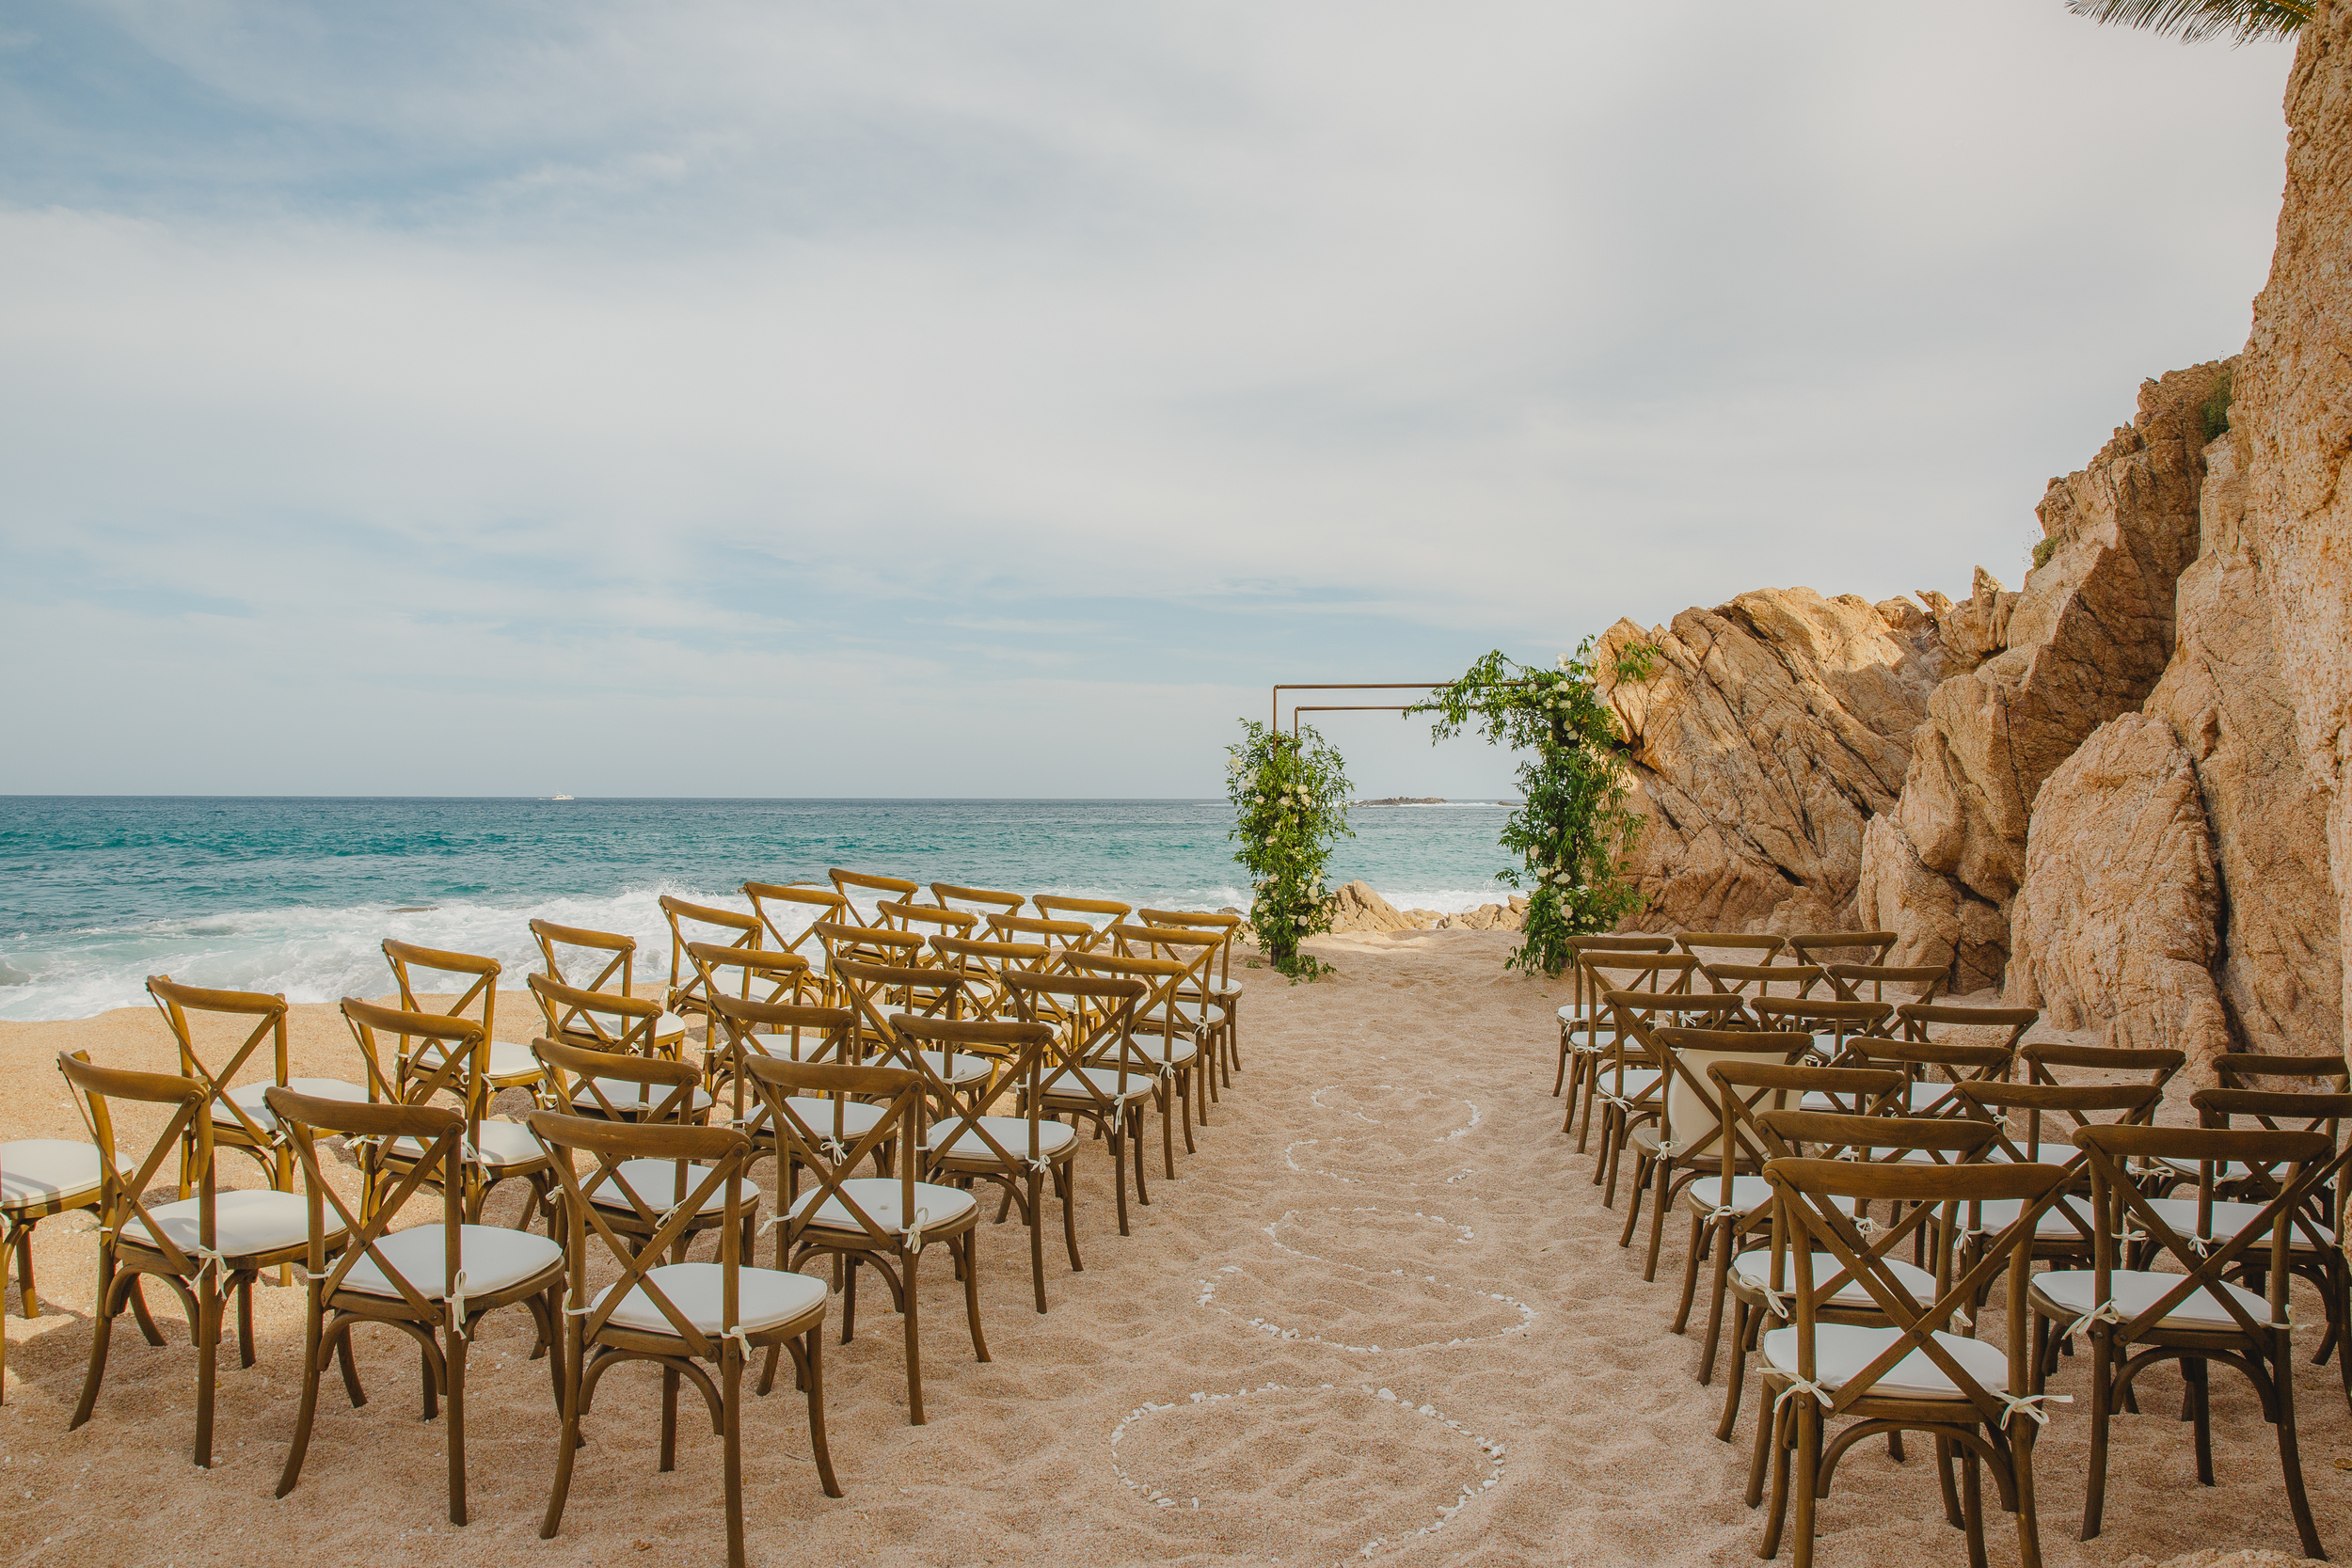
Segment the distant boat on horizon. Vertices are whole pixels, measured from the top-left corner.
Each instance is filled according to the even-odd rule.
[[[575,798],[571,795],[559,793],[548,798],[554,801],[572,801]]]

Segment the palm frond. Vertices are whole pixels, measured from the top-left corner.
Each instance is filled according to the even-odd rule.
[[[2292,36],[2312,15],[2315,0],[2067,0],[2069,10],[2096,22],[2135,27],[2193,42],[2227,36],[2238,43]]]

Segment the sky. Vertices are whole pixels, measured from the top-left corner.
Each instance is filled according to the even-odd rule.
[[[18,3],[0,23],[0,793],[1157,797],[1221,794],[1226,748],[1277,681],[1442,680],[1491,648],[1543,664],[1625,615],[1647,626],[1764,585],[1883,596],[2022,576],[2043,484],[2090,457],[2152,374],[2237,351],[2267,268],[2283,171],[2286,45],[2184,45],[2084,22],[2057,0],[1809,0],[1638,8],[1592,0],[710,3]],[[1362,794],[1506,793],[1512,758],[1382,713],[1327,721]]]

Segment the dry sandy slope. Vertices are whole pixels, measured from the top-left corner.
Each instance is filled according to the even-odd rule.
[[[856,1344],[828,1350],[829,1419],[846,1500],[818,1492],[797,1402],[779,1391],[746,1418],[754,1560],[900,1563],[1377,1560],[1494,1564],[1751,1562],[1756,1520],[1740,1503],[1745,1450],[1712,1439],[1719,1395],[1694,1383],[1695,1344],[1667,1335],[1680,1240],[1671,1234],[1660,1282],[1644,1286],[1549,1099],[1558,990],[1502,973],[1507,935],[1450,931],[1327,939],[1340,978],[1296,989],[1253,971],[1243,1022],[1247,1069],[1174,1183],[1155,1182],[1132,1238],[1117,1236],[1100,1151],[1082,1157],[1084,1275],[1049,1260],[1050,1316],[1028,1309],[1025,1248],[1013,1227],[984,1232],[983,1297],[994,1363],[974,1365],[945,1259],[924,1275],[929,1427],[905,1426],[897,1320],[865,1303]],[[555,1448],[548,1383],[519,1310],[478,1337],[469,1425],[476,1522],[455,1530],[443,1518],[440,1428],[419,1423],[413,1356],[386,1334],[361,1351],[373,1402],[354,1413],[330,1383],[303,1485],[283,1503],[270,1497],[291,1426],[299,1338],[292,1291],[262,1291],[259,1366],[223,1375],[216,1468],[188,1466],[192,1364],[180,1325],[153,1351],[124,1325],[95,1421],[63,1431],[86,1360],[95,1238],[78,1215],[41,1228],[42,1319],[8,1318],[9,1397],[0,1423],[0,1560],[13,1564],[244,1563],[312,1549],[330,1560],[433,1564],[709,1563],[721,1555],[716,1444],[689,1425],[676,1473],[656,1473],[657,1383],[649,1372],[607,1381],[559,1540],[535,1538]],[[2294,1549],[2273,1448],[2245,1386],[2217,1368],[2218,1489],[2195,1487],[2186,1429],[2158,1413],[2122,1422],[2104,1538],[2077,1544],[2086,1419],[2061,1406],[2040,1452],[2045,1553],[2054,1565],[2161,1560],[2197,1547]],[[1931,1468],[1854,1455],[1824,1513],[1823,1562],[1963,1562],[1961,1538],[1942,1524]],[[168,1065],[160,1021],[130,1010],[81,1022],[0,1025],[0,1135],[79,1135],[50,1061],[64,1047],[126,1065]],[[2307,1468],[2325,1538],[2352,1548],[2352,1424],[2332,1368],[2298,1379]],[[298,1008],[297,1070],[357,1077],[351,1046],[329,1008]],[[2153,1373],[2149,1410],[2177,1400],[2178,1377]],[[1994,1517],[1993,1560],[2014,1560],[2006,1516]]]

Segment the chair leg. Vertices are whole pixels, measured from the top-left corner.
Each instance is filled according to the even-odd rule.
[[[1947,1525],[1955,1528],[1966,1528],[1955,1473],[1956,1445],[1948,1438],[1940,1436],[1935,1439],[1935,1460],[1940,1489]]]
[[[256,1357],[252,1313],[252,1279],[240,1281],[237,1289],[238,1304],[238,1329],[241,1369],[249,1369],[254,1366]]]
[[[198,1467],[210,1468],[217,1369],[217,1350],[226,1306],[226,1297],[215,1294],[200,1277],[196,1283],[198,1307],[196,1332],[199,1367],[197,1426],[193,1461]]]
[[[1036,1311],[1042,1315],[1048,1310],[1043,1277],[1042,1218],[1041,1205],[1042,1192],[1041,1178],[1032,1170],[1026,1177],[1027,1193],[1026,1216],[1029,1237]]]
[[[1974,1449],[1963,1450],[1963,1520],[1970,1568],[1987,1568],[1984,1545],[1981,1486],[1981,1461]]]
[[[2213,1468],[2210,1425],[2209,1363],[2202,1357],[2184,1357],[2180,1363],[2186,1386],[2189,1419],[2193,1422],[2195,1456],[2200,1485],[2210,1486],[2217,1484]]]
[[[35,1222],[25,1222],[15,1227],[10,1242],[15,1252],[20,1287],[21,1315],[28,1320],[38,1318],[39,1312],[31,1242]],[[0,1261],[0,1269],[5,1269],[5,1263]]]
[[[468,1522],[465,1438],[465,1378],[469,1342],[461,1332],[445,1336],[444,1360],[448,1388],[447,1459],[449,1474],[449,1514],[452,1524],[462,1526]]]
[[[740,1442],[740,1411],[743,1362],[742,1346],[735,1341],[725,1341],[722,1351],[723,1466],[729,1568],[746,1568],[742,1494]]]
[[[2016,1429],[2012,1433],[2010,1461],[2017,1502],[2016,1522],[2022,1568],[2041,1568],[2038,1513],[2032,1472],[2032,1458],[2036,1433],[2030,1421],[2014,1422]]]
[[[1768,1400],[1758,1425],[1757,1451],[1753,1466],[1760,1473],[1769,1444],[1772,1476],[1765,1531],[1757,1552],[1757,1557],[1768,1560],[1777,1557],[1779,1542],[1787,1523],[1790,1479],[1790,1425],[1797,1418],[1794,1400],[1785,1406],[1769,1403],[1769,1383],[1764,1390]],[[1758,1491],[1757,1478],[1752,1477],[1751,1491]]]
[[[675,1465],[676,1412],[680,1375],[674,1368],[665,1367],[661,1372],[662,1414],[659,1470],[663,1473],[674,1472]]]
[[[90,1419],[107,1359],[114,1317],[121,1310],[122,1298],[135,1290],[136,1274],[117,1274],[111,1257],[102,1255],[99,1298],[94,1319],[90,1358],[79,1401],[68,1428],[74,1431]]]
[[[1144,1107],[1138,1102],[1134,1106],[1129,1132],[1129,1144],[1133,1153],[1134,1176],[1138,1204],[1147,1206],[1151,1203],[1146,1183],[1146,1156],[1144,1137]]]
[[[1649,1242],[1644,1275],[1645,1283],[1654,1281],[1661,1247],[1663,1224],[1671,1193],[1674,1169],[1672,1162],[1662,1157],[1653,1163],[1656,1179],[1657,1191],[1652,1208]]]
[[[1695,1297],[1697,1270],[1703,1248],[1704,1234],[1709,1224],[1704,1217],[1694,1213],[1692,1218],[1683,1281],[1677,1313],[1670,1326],[1670,1331],[1679,1336],[1685,1332]],[[1708,1354],[1711,1359],[1711,1346]]]
[[[813,1327],[803,1338],[804,1375],[813,1454],[818,1470],[822,1490],[827,1497],[839,1497],[844,1495],[834,1475],[826,1436],[821,1372],[821,1331]]]
[[[298,1482],[313,1427],[324,1359],[331,1351],[322,1340],[320,1314],[314,1310],[308,1314],[309,1320],[306,1328],[304,1378],[295,1430],[275,1495],[280,1499],[289,1495]]]
[[[1124,1112],[1119,1114],[1118,1125],[1107,1132],[1110,1153],[1114,1163],[1115,1194],[1119,1229],[1121,1236],[1131,1235],[1126,1192],[1126,1163],[1123,1143]],[[1097,1132],[1105,1132],[1103,1123],[1097,1122]]]
[[[144,1299],[141,1278],[135,1274],[131,1278],[126,1299],[147,1344],[158,1348],[164,1344],[164,1338]]]
[[[2091,1427],[2084,1520],[2080,1538],[2087,1541],[2095,1538],[2101,1531],[2107,1465],[2107,1451],[2113,1393],[2111,1383],[2112,1335],[2107,1324],[2094,1323],[2088,1330],[2091,1342]]]
[[[1173,1139],[1175,1085],[1172,1079],[1162,1079],[1158,1094],[1163,1137],[1164,1164],[1167,1180],[1173,1180],[1176,1177],[1173,1162]]]
[[[980,1320],[977,1288],[977,1230],[964,1233],[959,1243],[969,1326],[977,1362],[986,1363],[992,1359],[986,1345]]]
[[[1625,1216],[1618,1243],[1621,1249],[1629,1247],[1644,1204],[1644,1197],[1648,1186],[1654,1163],[1649,1157],[1637,1155],[1633,1178],[1629,1186],[1629,1208]],[[1613,1180],[1611,1189],[1613,1196]]]
[[[853,1337],[858,1260],[854,1254],[842,1257],[836,1254],[836,1262],[845,1270],[842,1288],[843,1301],[843,1320],[841,1344],[850,1343]]]
[[[2282,1469],[2291,1508],[2305,1557],[2324,1560],[2326,1555],[2311,1511],[2300,1465],[2292,1389],[2293,1365],[2291,1336],[2287,1331],[2278,1331],[2270,1359],[2276,1385],[2277,1429]]]
[[[1794,1462],[1795,1513],[1791,1548],[1792,1568],[1811,1568],[1817,1515],[1822,1426],[1819,1406],[1810,1400],[1792,1401],[1797,1440]]]
[[[1073,1273],[1084,1272],[1074,1227],[1074,1177],[1069,1162],[1057,1162],[1053,1165],[1054,1180],[1060,1198],[1066,1246]]]
[[[902,1316],[909,1394],[910,1425],[926,1425],[921,1391],[919,1350],[918,1296],[916,1286],[918,1256],[912,1253],[901,1253],[903,1287]]]
[[[1723,1413],[1715,1434],[1719,1440],[1728,1444],[1732,1440],[1740,1406],[1746,1361],[1745,1341],[1747,1336],[1749,1308],[1745,1301],[1735,1301],[1734,1307],[1730,1361]],[[1748,1506],[1755,1507],[1755,1498],[1750,1497]]]

